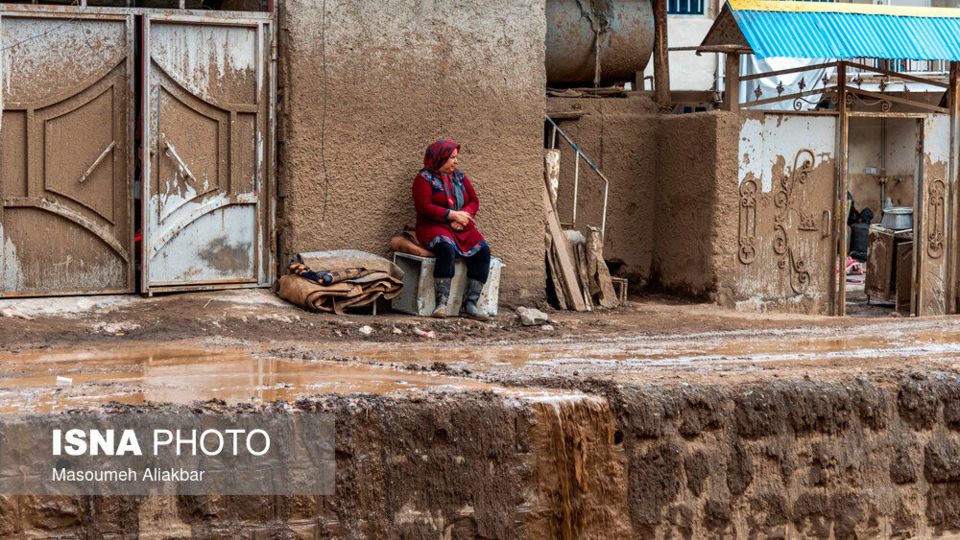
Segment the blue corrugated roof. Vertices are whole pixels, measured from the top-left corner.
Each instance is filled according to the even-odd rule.
[[[896,8],[857,4],[841,4],[814,2],[779,2],[748,0],[729,0],[727,8],[757,57],[837,58],[844,59],[860,57],[929,60],[960,60],[960,10],[928,8]]]

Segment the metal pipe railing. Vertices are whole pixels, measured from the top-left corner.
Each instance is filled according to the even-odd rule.
[[[546,119],[552,125],[552,145],[555,150],[556,146],[556,134],[559,133],[562,138],[575,150],[577,157],[575,161],[574,196],[573,205],[573,224],[575,227],[578,199],[579,167],[579,159],[583,159],[590,167],[604,182],[604,189],[602,219],[601,224],[601,239],[605,239],[605,226],[608,202],[609,185],[609,181],[606,177],[579,148],[559,127],[552,118],[545,115]]]

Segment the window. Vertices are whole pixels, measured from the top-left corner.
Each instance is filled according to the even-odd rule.
[[[673,15],[690,15],[695,14],[700,15],[704,15],[704,0],[668,0],[668,14]]]

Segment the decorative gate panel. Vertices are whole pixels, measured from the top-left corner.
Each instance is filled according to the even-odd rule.
[[[146,80],[145,139],[149,148],[144,197],[144,292],[164,288],[185,289],[244,284],[254,286],[268,282],[268,254],[263,241],[269,215],[265,195],[269,124],[269,23],[234,19],[213,21],[149,15],[145,16]]]
[[[741,112],[739,188],[737,275],[734,293],[737,300],[762,303],[784,310],[813,313],[829,313],[832,273],[835,263],[835,248],[831,246],[832,226],[831,211],[835,204],[836,163],[835,158],[837,120],[835,116],[750,112]]]
[[[948,238],[947,227],[949,193],[952,188],[948,174],[950,153],[950,117],[945,114],[928,114],[923,119],[922,168],[921,181],[918,192],[919,212],[915,212],[915,252],[917,256],[917,299],[916,310],[918,315],[942,315],[946,313],[948,256],[947,251]]]
[[[134,267],[132,221],[132,122],[134,55],[134,17],[125,15],[43,14],[4,14],[0,26],[2,31],[4,87],[0,159],[0,296],[127,292],[134,291]]]

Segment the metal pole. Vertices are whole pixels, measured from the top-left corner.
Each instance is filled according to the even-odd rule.
[[[948,193],[949,199],[947,224],[948,238],[946,254],[948,258],[946,297],[947,309],[946,313],[957,313],[957,255],[958,241],[957,230],[958,202],[957,183],[958,165],[957,160],[960,159],[960,134],[957,129],[960,124],[960,62],[950,61],[950,74],[947,101],[950,112],[950,147]]]
[[[849,118],[846,101],[846,62],[840,61],[838,65],[838,94],[840,101],[839,105],[840,113],[839,119],[840,125],[840,175],[839,206],[836,223],[838,228],[840,242],[839,251],[839,273],[832,269],[833,274],[839,278],[838,299],[835,306],[837,315],[845,317],[846,311],[845,305],[846,297],[846,259],[848,250],[847,217],[848,167],[848,126]],[[830,249],[836,249],[836,243]]]
[[[579,167],[579,158],[581,157],[581,153],[577,149],[575,160],[575,175],[574,179],[573,202],[573,207],[572,224],[575,229],[576,224],[578,195]]]
[[[576,145],[557,125],[549,116],[545,116],[546,118],[563,139],[567,141],[576,152],[578,158],[582,158],[591,168],[605,183],[605,191],[603,211],[601,237],[604,238],[606,211],[607,213],[607,195],[609,187],[609,181],[606,177]],[[580,160],[576,160],[577,166]],[[574,208],[577,207],[575,203]]]

